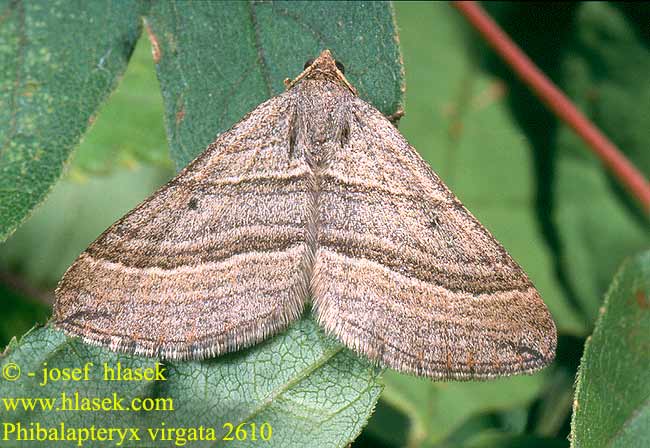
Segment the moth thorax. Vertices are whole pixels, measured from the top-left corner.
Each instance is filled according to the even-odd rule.
[[[344,88],[335,82],[316,80],[309,80],[304,82],[300,93],[299,110],[304,128],[300,130],[309,146],[326,146],[340,135],[340,128],[344,125],[346,118],[347,100],[350,95]]]

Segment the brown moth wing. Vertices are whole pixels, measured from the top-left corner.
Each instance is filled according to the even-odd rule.
[[[441,379],[471,379],[534,371],[553,361],[556,344],[555,325],[544,303],[526,275],[488,231],[472,216],[393,126],[372,106],[357,98],[350,102],[349,142],[329,157],[327,166],[320,173],[318,250],[316,254],[312,284],[314,311],[320,324],[350,348],[396,370]]]
[[[88,342],[127,352],[173,359],[199,359],[238,349],[255,343],[281,330],[301,315],[308,286],[305,264],[310,257],[305,240],[311,188],[311,170],[304,160],[291,157],[288,147],[292,99],[284,93],[262,104],[230,130],[217,138],[207,150],[171,181],[103,233],[70,267],[57,288],[53,319],[56,325]]]

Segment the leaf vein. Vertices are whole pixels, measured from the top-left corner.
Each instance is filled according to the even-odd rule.
[[[254,44],[256,49],[261,70],[267,90],[268,97],[273,96],[273,92],[271,78],[268,69],[268,64],[261,40],[260,30],[255,10],[254,1],[249,0],[248,4],[249,14],[253,29],[254,35]]]

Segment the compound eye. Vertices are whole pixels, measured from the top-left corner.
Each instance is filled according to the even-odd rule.
[[[345,74],[345,69],[344,65],[337,60],[335,62],[336,66],[342,74]]]
[[[304,65],[303,69],[306,69],[313,64],[314,60],[313,58],[308,60],[307,60]]]

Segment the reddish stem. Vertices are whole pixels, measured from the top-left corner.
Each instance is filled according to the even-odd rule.
[[[461,12],[474,28],[478,30],[493,48],[506,62],[520,78],[547,106],[556,115],[575,130],[575,131],[630,193],[639,200],[645,210],[650,212],[650,184],[643,175],[607,137],[573,105],[571,101],[550,81],[482,8],[474,1],[452,1],[453,5]]]

